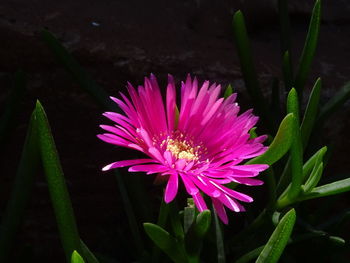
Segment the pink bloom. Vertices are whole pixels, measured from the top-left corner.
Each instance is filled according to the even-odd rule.
[[[211,84],[206,80],[198,91],[198,79],[191,80],[190,75],[181,86],[181,103],[179,113],[176,104],[176,93],[173,77],[169,75],[165,104],[155,76],[151,74],[150,78],[145,78],[144,86],[139,86],[136,91],[129,82],[127,87],[131,100],[120,92],[122,100],[111,97],[125,113],[125,115],[106,111],[105,116],[114,122],[113,126],[105,125],[100,125],[107,133],[97,135],[101,140],[116,145],[135,149],[144,153],[147,157],[143,159],[125,160],[112,163],[101,169],[105,171],[114,168],[130,166],[129,171],[134,172],[145,172],[149,174],[155,174],[167,180],[164,198],[167,203],[171,202],[177,194],[180,178],[188,194],[192,196],[195,204],[200,212],[208,208],[202,195],[205,194],[210,197],[219,216],[224,223],[229,223],[224,206],[236,212],[245,211],[243,206],[237,201],[252,202],[254,198],[223,186],[231,182],[248,185],[260,185],[264,182],[253,178],[269,166],[264,164],[245,165],[240,163],[245,160],[262,154],[268,149],[262,143],[267,136],[261,136],[251,140],[248,131],[257,123],[258,117],[254,116],[251,109],[238,116],[240,108],[235,101],[236,93],[226,99],[218,97],[221,91],[220,85]]]

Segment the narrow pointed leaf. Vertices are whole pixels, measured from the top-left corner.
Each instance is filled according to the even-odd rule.
[[[78,252],[74,250],[71,257],[71,263],[85,263],[85,262]]]
[[[292,180],[290,189],[289,189],[287,198],[292,200],[296,198],[300,192],[301,186],[303,179],[303,174],[302,170],[303,164],[303,151],[301,138],[299,126],[299,106],[297,94],[295,89],[293,88],[289,93],[287,100],[287,113],[293,113],[296,117],[294,123],[294,130],[293,141],[291,145],[290,151],[291,155],[291,162]]]
[[[81,251],[80,244],[80,240],[76,224],[74,213],[67,188],[62,169],[56,148],[47,117],[43,108],[39,101],[37,101],[35,112],[35,116],[37,125],[39,141],[39,146],[44,169],[52,203],[54,210],[57,223],[60,234],[62,244],[68,261],[69,261],[74,250]]]
[[[317,198],[333,195],[334,195],[350,191],[350,178],[346,178],[348,179],[345,179],[328,184],[317,187],[316,187],[311,191],[307,194],[303,195],[299,198],[299,201]]]
[[[227,98],[231,95],[232,95],[233,91],[233,89],[231,85],[232,84],[229,84],[226,89],[224,95],[225,100]]]
[[[315,165],[318,166],[321,161],[322,161],[324,156],[327,151],[327,147],[325,146],[324,146],[311,157],[309,159],[304,165],[303,168],[303,180],[306,180],[311,172],[315,166]]]
[[[70,73],[73,79],[87,92],[103,107],[110,110],[117,111],[119,110],[117,106],[110,100],[108,95],[103,88],[100,87],[86,72],[79,64],[73,56],[69,52],[57,39],[53,34],[48,31],[44,30],[41,33],[42,38],[50,49],[54,54],[58,62],[64,66],[66,70]]]
[[[298,71],[297,71],[295,79],[295,87],[299,95],[301,99],[302,97],[303,89],[308,75],[310,71],[311,66],[316,49],[318,40],[321,18],[321,1],[317,0],[314,6],[305,43],[299,63]]]
[[[315,83],[311,93],[309,99],[305,112],[301,126],[301,131],[302,141],[304,149],[306,148],[307,144],[313,128],[317,115],[320,96],[320,94],[322,83],[320,78],[318,78]]]
[[[284,250],[292,233],[296,218],[296,214],[294,209],[292,209],[287,213],[285,214],[274,231],[271,236],[258,258],[256,262],[259,263],[274,263],[278,261]]]
[[[321,162],[317,167],[315,166],[310,176],[306,182],[305,185],[302,186],[304,193],[307,193],[311,191],[318,183],[321,178],[323,170],[323,162]]]
[[[171,258],[174,262],[179,263],[183,263],[187,262],[186,256],[184,251],[178,241],[165,230],[162,228],[154,224],[150,223],[144,223],[143,225],[146,232],[150,239]]]
[[[318,120],[318,124],[320,124],[326,120],[330,115],[338,110],[350,97],[350,81],[343,86],[341,90],[330,99],[321,109]]]
[[[34,118],[34,115],[32,115],[29,125],[25,141],[15,179],[12,192],[5,211],[2,217],[0,232],[0,262],[10,262],[9,257],[12,249],[16,234],[20,226],[21,221],[23,217],[24,211],[33,187],[34,177],[40,169],[40,154],[37,142],[37,129]]]
[[[12,133],[15,128],[16,124],[16,116],[19,112],[21,107],[21,102],[24,96],[25,91],[26,79],[25,74],[21,71],[17,71],[14,75],[11,89],[8,100],[7,100],[4,108],[4,112],[1,116],[0,121],[0,145],[3,147],[9,137]]]
[[[286,154],[290,147],[294,136],[294,123],[295,119],[294,114],[290,113],[283,119],[280,125],[276,135],[274,139],[265,153],[247,162],[247,164],[266,164],[271,165],[276,162]]]
[[[266,105],[264,101],[264,97],[259,86],[257,74],[254,66],[250,43],[247,32],[245,24],[244,17],[241,11],[237,11],[234,15],[233,20],[233,30],[237,51],[239,58],[242,72],[246,87],[248,92],[251,97],[256,108],[260,115],[268,124],[271,128],[271,121],[269,117]]]

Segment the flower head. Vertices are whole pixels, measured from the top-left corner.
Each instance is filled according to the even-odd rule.
[[[225,99],[219,97],[221,86],[205,81],[200,88],[195,77],[193,81],[189,75],[186,81],[181,83],[181,105],[177,108],[175,86],[173,78],[169,74],[165,104],[155,76],[151,74],[150,78],[145,78],[144,86],[139,86],[137,90],[129,83],[127,87],[131,99],[121,93],[122,100],[111,97],[125,113],[125,115],[106,111],[105,116],[114,122],[114,126],[106,125],[100,125],[107,133],[97,135],[100,139],[108,143],[138,150],[144,153],[147,157],[143,159],[125,160],[115,162],[103,167],[104,171],[114,168],[130,166],[129,171],[134,172],[145,172],[149,174],[154,174],[167,180],[164,199],[168,203],[174,199],[178,191],[180,178],[188,194],[192,196],[195,204],[200,212],[208,208],[202,194],[209,196],[218,215],[224,223],[228,222],[225,207],[236,212],[244,211],[244,207],[237,201],[248,202],[254,201],[251,197],[224,186],[232,182],[248,185],[260,185],[264,182],[253,178],[269,166],[264,164],[245,165],[240,163],[245,160],[263,154],[267,149],[262,143],[267,137],[263,136],[251,139],[248,132],[257,123],[258,119],[250,110],[238,115],[240,108],[235,101],[236,93]]]

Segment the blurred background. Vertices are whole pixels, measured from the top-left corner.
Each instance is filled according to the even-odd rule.
[[[110,95],[118,96],[118,91],[124,90],[127,80],[136,85],[143,81],[143,77],[151,73],[156,74],[161,85],[165,88],[167,73],[173,74],[177,81],[184,80],[188,72],[200,79],[220,83],[225,87],[231,83],[244,110],[251,105],[245,90],[232,35],[231,21],[234,12],[241,9],[246,19],[255,62],[265,96],[269,96],[273,77],[281,77],[279,26],[276,0],[257,1],[193,0],[163,1],[159,0],[142,1],[132,0],[124,1],[118,0],[86,1],[1,0],[0,7],[0,114],[3,109],[11,86],[11,76],[18,68],[27,73],[27,89],[17,117],[18,124],[10,138],[1,148],[0,209],[2,214],[9,197],[14,176],[21,152],[29,119],[37,98],[41,101],[46,110],[59,153],[76,215],[80,235],[93,251],[111,255],[116,254],[126,262],[130,260],[127,255],[129,248],[117,237],[126,232],[127,223],[114,176],[100,171],[102,166],[132,153],[116,149],[99,141],[96,136],[100,131],[97,125],[108,122],[100,116],[103,111],[76,83],[57,61],[40,36],[41,30],[46,29],[53,33],[98,83],[105,88]],[[350,80],[350,2],[345,0],[332,1],[323,0],[323,12],[319,44],[306,90],[308,94],[317,76],[322,77],[323,83],[321,102],[327,101],[345,83]],[[64,257],[59,238],[44,174],[38,174],[16,245],[16,254],[25,253],[42,262],[64,262]],[[323,144],[332,145],[333,156],[328,165],[325,176],[350,173],[349,152],[350,140],[349,102],[342,111],[332,117],[326,128]],[[294,0],[289,5],[292,30],[292,57],[298,58],[303,46],[314,1]],[[349,206],[349,200],[343,195],[328,204],[339,210]],[[158,192],[151,185],[152,179],[146,180],[157,207],[159,203]],[[317,201],[310,204],[317,207]]]

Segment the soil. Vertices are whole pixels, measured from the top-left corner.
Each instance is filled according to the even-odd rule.
[[[27,91],[24,99],[19,106],[21,110],[17,117],[18,125],[5,146],[0,149],[2,156],[0,160],[3,169],[0,186],[0,207],[3,212],[8,199],[25,136],[30,115],[37,99],[41,101],[47,113],[63,167],[82,239],[94,250],[102,253],[117,254],[115,247],[123,248],[123,240],[116,240],[112,238],[122,232],[127,223],[115,178],[111,173],[104,174],[99,170],[102,166],[132,153],[111,147],[98,140],[96,136],[100,131],[98,125],[107,121],[100,116],[104,109],[99,108],[90,96],[83,91],[57,61],[40,36],[41,29],[46,29],[54,33],[88,72],[110,95],[117,96],[128,80],[136,85],[141,83],[144,76],[154,72],[164,87],[167,74],[171,73],[178,82],[186,77],[187,72],[197,76],[201,80],[208,80],[226,85],[232,83],[241,103],[246,110],[251,104],[245,90],[231,31],[231,20],[234,12],[241,8],[246,17],[256,66],[265,96],[269,96],[272,79],[276,76],[281,79],[278,17],[275,1],[215,1],[211,0],[151,1],[87,1],[2,0],[0,5],[0,109],[2,112],[10,87],[9,75],[20,69],[27,73]],[[350,10],[350,4],[345,1],[330,1],[323,1],[323,16],[319,44],[310,76],[307,81],[306,90],[308,94],[317,77],[321,76],[323,81],[322,104],[331,98],[350,78],[350,20],[347,15]],[[38,174],[22,226],[14,250],[33,254],[37,262],[63,262],[64,258],[44,175]],[[347,135],[350,125],[348,116],[350,109],[348,101],[339,113],[333,116],[327,125],[324,143],[334,145],[333,157],[327,168],[325,176],[348,173],[350,166],[348,159],[350,140]],[[291,8],[293,59],[296,68],[306,35],[312,4],[306,3],[311,1],[293,1]],[[342,198],[340,208],[349,207],[349,202]],[[146,186],[153,191],[150,181]],[[122,262],[129,262],[125,257]]]

